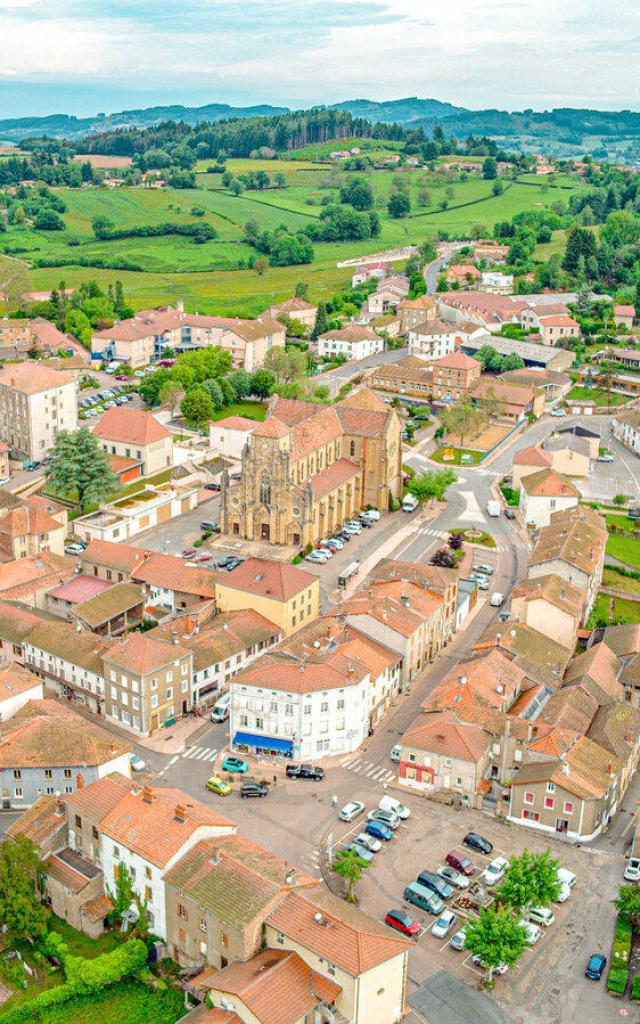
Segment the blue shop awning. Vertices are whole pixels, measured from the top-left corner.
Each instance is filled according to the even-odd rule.
[[[291,753],[293,744],[291,740],[270,737],[242,732],[237,732],[234,737],[233,742],[233,746],[245,746],[263,750],[289,754]]]

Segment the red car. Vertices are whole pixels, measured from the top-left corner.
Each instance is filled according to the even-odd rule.
[[[205,562],[209,561],[214,556],[209,552],[199,552],[192,558],[196,562]]]
[[[194,557],[197,553],[197,549],[191,547],[183,549],[181,553],[181,557],[189,559]]]
[[[126,375],[122,374],[117,374],[119,375],[116,375],[115,379],[119,381],[126,381],[130,378]]]
[[[402,910],[392,909],[387,912],[385,919],[385,923],[389,926],[410,937],[415,937],[420,931],[420,924],[410,915]]]
[[[457,850],[453,850],[448,853],[445,858],[446,863],[460,872],[467,876],[474,874],[475,869],[469,858],[463,853]]]

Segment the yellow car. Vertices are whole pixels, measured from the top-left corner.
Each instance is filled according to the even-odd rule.
[[[217,775],[214,775],[206,781],[206,788],[211,791],[223,796],[229,795],[232,791],[232,786]]]

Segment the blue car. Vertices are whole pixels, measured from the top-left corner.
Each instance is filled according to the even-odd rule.
[[[607,958],[601,954],[593,954],[589,960],[585,972],[586,977],[592,980],[600,980],[607,962]]]
[[[232,772],[247,773],[249,764],[240,758],[233,757],[226,757],[222,764],[222,770]]]
[[[369,821],[365,829],[365,833],[376,838],[384,841],[388,841],[392,839],[394,834],[393,830],[389,826],[377,821]]]

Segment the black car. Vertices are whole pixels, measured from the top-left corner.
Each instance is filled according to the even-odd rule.
[[[341,531],[336,534],[337,537],[345,542],[350,542],[351,538],[352,539],[350,534],[349,534],[344,531]]]
[[[242,563],[243,560],[233,556],[227,556],[217,563],[216,568],[225,570],[230,572]]]
[[[217,483],[208,483],[204,485],[204,489],[211,491],[217,492],[221,491],[221,485]]]
[[[323,779],[325,775],[324,769],[308,764],[301,764],[299,765],[287,765],[286,770],[286,776],[290,778],[295,778],[306,779],[315,781],[319,781]]]
[[[266,797],[268,794],[268,786],[254,782],[247,782],[242,784],[240,791],[241,798],[258,797]]]
[[[504,513],[506,518],[512,520],[514,520],[516,517],[514,510],[510,508],[506,508]]]
[[[483,837],[478,834],[471,832],[463,838],[463,844],[469,848],[488,855],[493,851],[493,844]]]
[[[360,516],[358,520],[363,528],[371,528],[373,524],[367,517]]]

